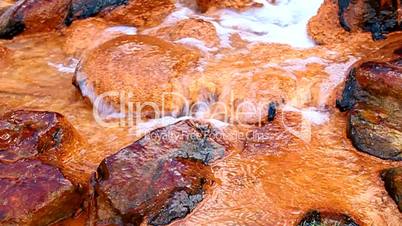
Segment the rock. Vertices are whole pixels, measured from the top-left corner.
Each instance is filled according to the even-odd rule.
[[[102,161],[97,171],[97,176],[94,180],[95,186],[95,203],[96,208],[93,219],[99,224],[129,224],[138,225],[146,219],[150,225],[165,225],[176,219],[184,217],[193,210],[198,203],[202,200],[206,189],[214,180],[212,172],[208,164],[224,156],[225,147],[217,137],[218,132],[209,125],[187,120],[167,127],[155,130],[136,142]]]
[[[402,168],[393,168],[391,169],[385,170],[382,174],[382,179],[384,180],[385,186],[386,189],[389,194],[396,203],[401,213],[402,211]]]
[[[178,45],[172,44],[154,37],[138,35],[132,36],[122,36],[107,42],[89,52],[84,57],[75,74],[75,83],[80,89],[82,94],[90,99],[94,103],[96,96],[110,92],[118,92],[121,94],[131,94],[131,98],[127,98],[124,101],[116,95],[103,98],[103,102],[114,107],[115,110],[132,104],[134,112],[141,113],[141,117],[152,118],[163,110],[168,113],[175,109],[179,108],[182,106],[174,104],[169,93],[173,91],[173,85],[172,80],[179,77],[188,70],[192,65],[194,68],[199,57],[198,53]],[[148,104],[146,107],[142,108],[144,104]],[[100,106],[95,106],[99,109],[103,108]]]
[[[64,166],[64,159],[68,158],[77,143],[77,135],[74,129],[60,114],[49,112],[19,111],[13,111],[0,116],[0,191],[0,225],[46,225],[71,216],[79,209],[83,200],[80,187],[80,176],[74,176],[74,171]]]
[[[112,10],[116,8],[116,14],[122,13],[122,9],[117,6],[126,5],[131,6],[137,10],[142,10],[142,12],[152,13],[149,8],[139,4],[140,1],[132,0],[104,0],[100,1],[96,0],[48,0],[44,1],[40,0],[23,0],[6,9],[0,16],[0,38],[9,39],[23,32],[25,33],[46,32],[54,30],[69,25],[75,20],[82,19],[94,16],[104,11],[111,13]],[[131,12],[126,15],[127,20],[134,19],[130,17]],[[155,13],[156,17],[162,16],[159,14]],[[145,15],[136,15],[140,17]],[[128,8],[130,11],[132,8]],[[148,18],[144,18],[146,21]],[[138,9],[134,7],[139,7]]]
[[[73,215],[80,206],[82,201],[80,194],[76,187],[67,179],[63,175],[56,167],[45,164],[37,160],[21,160],[11,164],[7,164],[0,162],[0,195],[0,225],[30,225],[34,226],[41,225],[48,225],[55,222]]]
[[[358,226],[358,224],[352,219],[348,216],[343,214],[333,213],[321,212],[315,211],[311,211],[305,215],[298,225],[299,226]]]
[[[0,16],[0,38],[4,38],[9,39],[24,31],[27,33],[41,32],[50,31],[58,27],[63,26],[68,13],[70,1],[66,0],[49,0],[45,1],[35,0],[23,0],[16,3]]]
[[[337,100],[337,107],[342,111],[348,111],[348,135],[354,145],[358,150],[375,156],[384,159],[395,160],[402,161],[402,103],[401,99],[402,95],[402,77],[401,56],[395,54],[393,59],[384,62],[376,61],[366,61],[351,69],[342,96],[342,100]]]
[[[80,139],[78,134],[68,121],[61,115],[57,113],[49,112],[21,111],[9,112],[0,117],[0,161],[10,163],[24,159],[39,159],[45,163],[62,167],[62,161],[72,155],[70,147],[75,146],[78,140]]]
[[[258,3],[252,0],[196,0],[198,7],[201,12],[205,12],[209,10],[209,9],[230,8],[240,10],[252,7],[260,7],[263,5],[260,3]]]
[[[155,26],[161,23],[167,15],[168,16],[175,8],[174,1],[170,0],[131,0],[126,4],[122,6],[116,8],[111,11],[106,11],[101,15],[108,21],[112,21],[121,24],[133,26],[138,27],[146,27]]]
[[[185,40],[191,39],[190,41],[195,39],[201,41],[205,46],[210,48],[218,46],[220,41],[217,34],[215,27],[212,23],[201,19],[186,19],[180,21],[174,25],[168,27],[164,27],[158,30],[155,35],[164,39],[171,41],[180,41],[178,42],[184,41],[183,45],[186,44]]]
[[[108,8],[111,9],[108,7],[114,8],[121,5],[128,4],[129,0],[101,0],[103,1],[95,0],[72,0],[71,5],[69,9],[68,16],[66,19],[66,23],[69,24],[74,20],[87,18],[95,15]]]
[[[116,24],[108,22],[100,18],[87,18],[89,19],[76,21],[70,26],[64,32],[66,39],[63,49],[67,54],[71,55],[80,56],[86,51],[93,49],[98,46],[108,41],[117,37],[129,34],[135,34],[137,30],[133,27],[117,26]]]
[[[347,31],[351,31],[353,27],[361,26],[363,30],[371,32],[374,40],[384,39],[384,34],[394,31],[402,29],[402,21],[400,18],[400,12],[397,10],[401,10],[402,5],[400,2],[391,0],[385,0],[367,1],[361,0],[357,1],[345,0],[338,0],[338,9],[340,25]]]

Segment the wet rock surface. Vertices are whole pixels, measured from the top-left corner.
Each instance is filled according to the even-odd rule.
[[[125,4],[112,10],[106,10],[100,15],[108,21],[111,21],[126,25],[134,26],[139,27],[147,27],[154,26],[162,22],[175,8],[174,1],[170,0],[131,0]]]
[[[110,91],[119,92],[124,95],[131,94],[132,98],[128,98],[124,103],[118,96],[106,96],[103,101],[117,109],[128,104],[128,102],[134,103],[134,109],[138,104],[149,103],[153,103],[161,110],[165,110],[169,112],[178,105],[173,104],[170,93],[174,90],[172,80],[179,77],[189,69],[195,66],[199,57],[197,53],[179,45],[173,44],[151,36],[134,35],[132,36],[122,36],[107,42],[101,45],[88,53],[80,65],[75,75],[75,83],[80,89],[82,94],[94,101],[96,96]],[[147,117],[154,117],[155,109],[149,108],[144,108],[142,112],[142,116]]]
[[[383,62],[366,61],[351,69],[349,76],[346,82],[342,96],[342,100],[337,100],[337,107],[342,111],[349,111],[348,116],[348,135],[355,147],[359,150],[383,159],[398,160],[402,160],[402,117],[401,113],[402,105],[401,99],[402,83],[402,77],[401,56],[396,49],[393,59]]]
[[[157,9],[148,5],[156,5],[155,1],[148,1],[146,5],[143,1],[115,0],[107,0],[103,1],[93,0],[49,0],[45,1],[37,0],[26,0],[19,1],[7,9],[3,9],[4,12],[0,14],[0,38],[6,39],[10,39],[23,32],[26,33],[45,32],[64,27],[66,25],[70,25],[74,20],[83,19],[97,15],[103,11],[107,11],[105,15],[108,20],[131,24],[139,25],[139,20],[144,24],[150,24],[151,17],[159,22],[163,19],[162,13],[153,11],[156,10],[163,9],[165,17],[175,6],[170,1],[170,8],[163,4],[167,1],[163,1],[159,4]],[[116,13],[112,14],[113,9],[116,9]],[[127,5],[127,8],[117,6]],[[136,19],[137,23],[132,20]],[[153,22],[154,25],[158,22]]]
[[[156,130],[136,142],[104,160],[99,166],[95,180],[95,196],[96,210],[93,219],[98,223],[130,224],[138,225],[146,218],[151,225],[165,225],[176,219],[182,218],[192,211],[203,198],[206,189],[213,184],[214,177],[208,164],[224,156],[225,147],[214,136],[217,132],[209,125],[187,120],[167,127]]]
[[[298,225],[299,226],[358,226],[358,224],[352,219],[348,216],[343,214],[329,213],[325,212],[311,211],[305,215],[301,221]]]
[[[207,47],[214,47],[219,45],[219,39],[214,25],[210,22],[200,19],[189,19],[180,21],[172,26],[162,28],[157,31],[155,35],[164,39],[172,41],[181,41],[186,42],[186,40],[193,41],[195,39],[201,41]]]
[[[113,8],[124,4],[128,4],[129,0],[101,0],[103,1],[95,0],[72,0],[71,3],[68,13],[68,17],[66,19],[66,24],[70,24],[73,20],[78,19],[82,19],[87,18],[93,16],[97,14],[103,10],[109,7]]]
[[[84,20],[75,21],[72,25],[63,31],[66,36],[66,40],[64,44],[63,49],[66,53],[76,56],[80,56],[86,51],[93,49],[98,46],[114,38],[128,34],[135,34],[137,30],[133,27],[120,26],[110,22],[108,22],[100,18],[89,18]]]
[[[383,171],[382,176],[383,181],[384,179],[385,187],[386,189],[389,194],[396,203],[401,213],[402,211],[402,168],[394,168]]]
[[[72,216],[80,206],[82,201],[79,180],[72,177],[67,177],[67,168],[61,169],[61,163],[63,159],[70,151],[75,132],[71,125],[59,114],[49,112],[16,111],[7,113],[0,117],[0,191],[0,224],[5,225],[47,225],[56,221]]]
[[[349,42],[351,43],[362,42],[370,43],[373,39],[376,40],[385,38],[389,32],[401,31],[401,4],[396,1],[369,1],[359,0],[357,1],[343,0],[334,1],[330,0],[325,0],[318,12],[309,22],[308,30],[313,39],[319,44],[329,44]]]
[[[357,28],[362,28],[363,30],[371,32],[374,40],[384,39],[386,34],[393,31],[402,30],[402,22],[400,18],[400,10],[402,6],[400,2],[393,0],[360,1],[342,0],[338,0],[338,11],[340,24],[345,30],[350,31]]]
[[[10,59],[10,57],[11,53],[9,49],[0,45],[0,66],[4,68],[6,67]]]
[[[24,31],[29,32],[27,33],[49,31],[63,25],[68,13],[69,1],[63,0],[51,0],[47,1],[33,0],[26,0],[22,1],[19,1],[5,11],[0,17],[0,38],[11,38]]]

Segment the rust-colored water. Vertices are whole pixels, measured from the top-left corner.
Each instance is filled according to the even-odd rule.
[[[387,43],[401,41],[401,34],[395,34],[386,41],[375,43],[347,43],[331,46],[320,46],[308,49],[299,49],[277,44],[261,44],[254,46],[247,46],[241,43],[231,50],[222,49],[212,55],[205,54],[202,59],[203,70],[186,75],[180,82],[188,82],[189,89],[184,94],[193,99],[201,98],[200,93],[219,93],[219,100],[231,104],[230,93],[234,91],[236,98],[265,102],[284,99],[285,105],[299,110],[292,113],[283,113],[284,121],[278,116],[276,121],[261,128],[231,125],[224,128],[227,133],[244,132],[256,130],[268,136],[261,142],[238,140],[244,148],[232,149],[228,156],[213,165],[214,174],[219,181],[209,192],[203,202],[185,219],[176,221],[172,225],[294,225],[303,214],[310,209],[331,210],[348,214],[363,225],[384,225],[395,226],[402,225],[402,216],[393,200],[387,195],[379,175],[380,170],[402,164],[382,160],[357,152],[346,137],[346,115],[337,111],[334,106],[337,92],[342,89],[345,73],[350,65],[369,52],[379,48]],[[138,139],[136,128],[104,128],[95,122],[90,104],[83,99],[72,83],[72,71],[61,72],[54,66],[59,64],[68,65],[75,62],[61,49],[66,37],[57,33],[21,37],[0,43],[11,50],[12,58],[0,72],[0,113],[13,109],[29,109],[61,112],[73,124],[88,143],[76,158],[78,167],[89,175],[97,166],[102,159]],[[283,124],[299,126],[302,111],[311,122],[311,138],[306,140],[285,128]],[[85,217],[67,220],[63,225],[84,225]],[[314,108],[312,115],[307,112]]]

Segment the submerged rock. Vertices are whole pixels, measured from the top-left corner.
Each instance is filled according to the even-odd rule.
[[[181,46],[173,44],[151,36],[134,35],[132,36],[122,36],[107,42],[89,52],[84,57],[75,74],[75,83],[80,89],[82,94],[90,99],[94,103],[97,96],[110,92],[118,92],[111,95],[105,96],[100,103],[105,103],[115,109],[120,109],[126,107],[131,104],[134,112],[141,113],[141,117],[152,118],[163,110],[168,113],[175,109],[180,108],[180,104],[174,104],[172,98],[173,85],[172,80],[178,78],[192,66],[194,67],[199,57],[199,54]],[[119,93],[129,98],[124,99],[120,98]],[[103,106],[95,106],[102,111]]]
[[[146,219],[150,225],[166,225],[176,219],[184,217],[193,210],[198,203],[202,200],[206,190],[214,180],[212,172],[208,164],[224,156],[225,147],[215,137],[217,132],[209,125],[187,120],[167,127],[155,130],[136,142],[102,161],[97,172],[97,176],[94,180],[95,184],[95,200],[92,219],[99,224],[129,224],[138,225]]]
[[[384,180],[385,186],[386,189],[389,194],[396,203],[401,213],[402,211],[402,168],[393,168],[391,169],[385,170],[382,174],[382,179]]]
[[[73,176],[74,172],[62,166],[63,159],[70,154],[76,144],[77,135],[73,127],[60,114],[49,112],[19,111],[13,111],[0,117],[0,191],[0,225],[46,225],[71,216],[79,209],[83,200],[81,193],[79,176]]]
[[[314,211],[310,211],[312,212],[307,213],[298,225],[299,226],[358,226],[358,224],[352,219],[348,216],[343,214],[331,213]]]
[[[5,47],[0,45],[0,66],[1,68],[5,68],[7,65],[10,59],[10,51],[9,49]]]
[[[398,160],[402,160],[402,103],[401,99],[402,95],[402,77],[401,56],[395,55],[391,60],[384,62],[379,62],[369,61],[362,63],[358,66],[351,69],[342,96],[342,100],[337,100],[337,107],[342,111],[349,111],[348,116],[348,135],[355,147],[359,150],[383,159]]]

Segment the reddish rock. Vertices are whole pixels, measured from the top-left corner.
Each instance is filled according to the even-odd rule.
[[[0,117],[0,191],[0,225],[46,225],[71,216],[79,209],[83,200],[80,189],[80,176],[75,174],[70,168],[65,166],[64,160],[74,152],[79,138],[73,127],[60,114],[48,112],[20,111],[8,112]]]
[[[402,72],[401,61],[402,59],[397,50],[391,60],[383,61],[368,61],[361,63],[351,69],[349,76],[346,82],[342,97],[342,100],[337,101],[337,107],[342,111],[348,111],[348,135],[355,147],[359,150],[384,159],[397,160],[402,160],[402,103],[401,99],[402,83]]]
[[[41,161],[24,159],[11,164],[7,164],[0,161],[0,225],[29,225],[34,226],[47,225],[68,217],[72,216],[81,205],[82,199],[77,188],[67,179],[63,175],[56,167],[42,163]]]
[[[95,180],[95,198],[96,208],[93,219],[99,224],[132,224],[137,225],[147,219],[149,224],[156,225],[165,225],[176,219],[184,217],[193,210],[202,199],[208,186],[213,182],[213,176],[208,164],[220,158],[224,155],[225,148],[216,136],[218,132],[209,125],[191,121],[183,121],[174,125],[155,130],[136,142],[104,160],[100,165]]]

